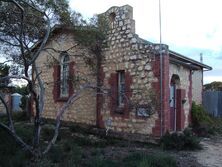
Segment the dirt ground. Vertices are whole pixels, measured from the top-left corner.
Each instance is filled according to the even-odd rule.
[[[197,152],[193,154],[194,156],[195,158],[196,156],[197,161],[205,167],[222,167],[222,137],[217,136],[217,137],[208,138],[204,138],[201,142],[201,143],[203,146],[203,150]]]
[[[177,161],[177,163],[178,167],[222,167],[222,136],[213,136],[215,137],[207,138],[203,138],[201,141],[203,148],[202,150],[194,151],[167,151],[167,155],[168,154],[174,157]],[[125,152],[126,155],[130,152],[139,152],[141,151],[149,153],[153,153],[162,152],[162,150],[157,148],[148,148],[150,149],[139,147],[137,146],[133,148],[132,145],[128,148],[108,147],[104,150],[104,153],[107,154],[106,156],[111,158],[112,159],[118,158],[114,156],[117,155],[119,159],[121,154],[123,157]]]
[[[169,153],[176,158],[179,167],[222,167],[222,136],[213,136],[215,137],[207,138],[203,138],[201,141],[202,147],[203,145],[203,150],[195,151],[187,151],[173,152]]]

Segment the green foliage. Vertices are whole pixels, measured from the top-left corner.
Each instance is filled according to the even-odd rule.
[[[215,118],[210,116],[204,109],[202,105],[196,105],[193,101],[192,106],[192,111],[191,109],[192,118],[192,126],[193,130],[198,136],[205,137],[209,137],[210,135],[221,134],[222,134],[222,119],[220,118]]]
[[[74,27],[75,35],[75,39],[81,44],[90,48],[96,55],[99,50],[97,49],[101,49],[101,47],[105,45],[104,41],[106,38],[106,34],[109,29],[107,20],[102,16],[93,16],[95,17],[91,18],[89,23],[86,23],[86,20],[84,26]]]
[[[10,66],[9,66],[5,64],[0,64],[0,77],[3,77],[8,75],[9,73]]]
[[[26,143],[31,144],[32,142],[33,131],[33,127],[30,125],[24,125],[21,123],[22,124],[15,127],[16,131],[16,132]]]
[[[202,124],[212,124],[213,122],[211,118],[208,114],[204,109],[202,105],[198,105],[194,103],[196,102],[193,102],[192,105],[191,113],[192,115],[192,125],[195,127],[200,126]]]
[[[14,112],[13,114],[12,112],[12,117],[14,122],[18,122],[25,121],[27,120],[26,113],[24,112]],[[7,123],[8,122],[8,118],[7,115],[4,115],[0,117],[0,121],[4,123]]]
[[[199,136],[205,137],[214,134],[216,130],[214,121],[215,122],[213,118],[205,111],[202,105],[198,105],[193,102],[192,105],[191,113],[192,117],[192,127],[194,132]]]
[[[91,67],[92,71],[97,71],[100,66],[102,61],[103,61],[102,48],[107,46],[106,41],[107,33],[109,29],[107,20],[101,15],[99,15],[99,16],[91,18],[90,22],[88,24],[85,20],[84,25],[84,26],[75,27],[74,25],[75,38],[81,45],[85,46],[90,49],[90,51],[94,54],[86,55],[85,55],[83,59],[84,59],[85,63]]]
[[[49,159],[54,163],[61,163],[65,157],[65,155],[63,151],[61,146],[53,146],[48,155]]]
[[[160,144],[162,148],[168,150],[168,149],[185,150],[194,150],[201,149],[200,141],[197,136],[195,136],[191,130],[192,129],[186,129],[182,132],[184,133],[179,133],[175,132],[171,134],[168,131],[162,138],[161,136]]]
[[[167,155],[162,153],[156,154],[149,154],[139,153],[135,153],[127,157],[123,160],[124,164],[124,166],[131,167],[175,167],[177,166],[176,163],[175,159]]]
[[[7,133],[1,129],[0,130],[0,166],[3,167],[21,167],[25,166],[26,162],[29,157],[17,144],[13,138]],[[27,135],[30,135],[29,130],[25,129],[23,129],[23,133],[20,128],[17,127],[18,133],[23,135],[26,134],[26,136],[22,136],[27,139],[31,137]]]
[[[115,162],[111,160],[104,159],[104,157],[102,156],[96,156],[96,157],[91,159],[89,163],[88,162],[86,166],[89,167],[119,167],[119,165]]]
[[[65,165],[64,163],[64,166],[70,166],[70,167],[73,166],[79,166],[79,163],[80,165],[82,159],[82,155],[83,155],[81,147],[78,146],[73,144],[72,148],[71,146],[71,152],[70,150],[68,158],[67,160],[67,164]]]
[[[25,51],[29,50],[32,46],[29,44],[33,44],[33,46],[43,39],[46,33],[46,29],[48,24],[48,21],[43,13],[45,12],[47,14],[50,21],[50,25],[60,24],[65,25],[72,25],[71,12],[69,6],[69,0],[47,0],[49,1],[41,0],[26,0],[22,1],[18,0],[14,0],[15,4],[11,1],[6,1],[0,4],[0,28],[1,26],[0,34],[1,32],[0,41],[1,45],[4,45],[4,47],[1,47],[0,52],[5,53],[5,55],[9,56],[17,63],[24,64],[24,60],[20,57],[25,55],[21,52],[21,43],[23,43]],[[21,24],[23,29],[22,30],[25,40],[18,41],[20,35],[21,29]],[[34,53],[25,54],[27,59],[31,59]],[[24,12],[22,16],[21,9],[17,6],[21,6]],[[21,19],[23,15],[24,20],[22,25],[21,23]],[[16,2],[19,5],[15,5]],[[33,49],[32,52],[36,52]]]
[[[27,167],[55,167],[56,165],[49,159],[47,158],[49,157],[43,157],[45,158],[36,159],[33,163],[32,161],[28,163]]]
[[[21,95],[28,95],[29,93],[27,86],[24,86],[20,87],[18,86],[14,88],[13,93],[19,93]]]
[[[116,154],[112,148],[113,153],[111,152],[107,155],[107,147],[105,149],[100,147],[100,143],[105,144],[105,146],[110,146],[114,143],[109,141],[109,139],[97,140],[100,138],[89,137],[92,136],[86,133],[80,134],[71,132],[65,129],[62,130],[60,134],[62,135],[61,140],[56,143],[49,152],[46,156],[35,159],[29,155],[25,154],[23,151],[8,134],[0,128],[0,167],[12,167],[16,166],[20,167],[49,167],[47,166],[56,167],[62,166],[71,167],[78,167],[82,166],[91,167],[116,167],[120,166],[139,167],[160,167],[164,166],[169,167],[174,167],[176,163],[174,159],[171,157],[161,153],[155,154],[135,153],[127,155],[129,154],[123,151],[123,154],[117,158],[114,155],[114,160],[110,154]],[[24,140],[29,143],[31,140],[33,127],[29,124],[20,124],[16,124],[16,129],[19,135],[21,135]],[[44,126],[42,130],[43,137],[40,142],[42,142],[46,144],[46,140],[48,140],[52,134],[53,130],[52,126],[48,125],[46,127]],[[73,130],[78,131],[82,131],[74,127]],[[84,138],[88,139],[82,143],[81,143]],[[119,142],[114,144],[118,144],[117,147],[119,147]],[[128,148],[128,145],[123,146]]]
[[[204,86],[204,90],[218,91],[222,91],[222,82],[216,81],[212,82],[208,84],[205,84]]]
[[[29,93],[28,87],[26,86],[24,86],[20,87],[19,86],[15,87],[12,91],[12,93],[17,93],[21,95],[22,95],[20,106],[23,112],[24,111],[26,110],[27,99],[28,101],[27,97],[28,98],[27,96]]]

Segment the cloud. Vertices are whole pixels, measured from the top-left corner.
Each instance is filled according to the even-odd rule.
[[[217,69],[213,69],[212,71],[205,71],[204,74],[204,84],[209,83],[215,81],[221,81],[222,83],[222,74],[221,76],[222,72],[222,67],[221,67]]]
[[[221,79],[220,74],[216,70],[220,70],[222,62],[222,23],[219,18],[222,14],[221,8],[222,4],[222,0],[179,0],[162,0],[162,37],[163,43],[168,44],[170,49],[189,57],[199,61],[200,53],[203,53],[203,62],[208,65],[213,67],[214,70],[209,74],[205,80],[210,81],[219,80]],[[95,14],[102,13],[109,9],[112,6],[121,6],[127,4],[131,5],[133,8],[133,13],[136,25],[136,32],[140,37],[155,43],[159,41],[159,13],[158,9],[159,5],[157,0],[100,0],[95,1],[83,0],[70,0],[70,4],[71,8],[76,10],[83,14],[86,17],[91,17]]]

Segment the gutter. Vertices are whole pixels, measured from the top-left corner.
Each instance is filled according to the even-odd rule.
[[[170,57],[171,58],[178,59],[176,60],[180,59],[182,61],[186,61],[186,62],[191,64],[197,66],[204,68],[208,70],[212,70],[212,67],[208,66],[209,65],[204,64],[192,59],[182,55],[173,51],[169,51]]]
[[[197,66],[187,62],[187,63],[181,60],[180,60],[170,57],[170,62],[174,63],[175,64],[180,64],[193,70],[199,70],[202,68],[198,66]]]

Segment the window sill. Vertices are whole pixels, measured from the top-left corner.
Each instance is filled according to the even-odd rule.
[[[60,97],[55,100],[58,102],[64,102],[68,101],[69,97]]]
[[[125,106],[122,107],[121,105],[121,107],[117,107],[112,113],[111,111],[111,116],[115,117],[128,118],[129,118],[129,114]]]

